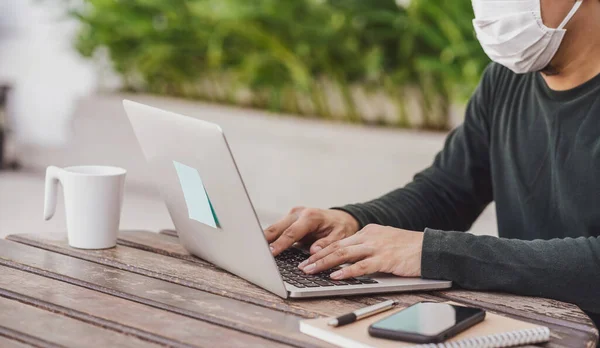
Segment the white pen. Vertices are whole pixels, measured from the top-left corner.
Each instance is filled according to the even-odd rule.
[[[359,309],[347,314],[340,316],[329,321],[328,325],[336,327],[346,325],[362,319],[387,310],[392,308],[398,303],[393,300],[387,300],[370,306]]]

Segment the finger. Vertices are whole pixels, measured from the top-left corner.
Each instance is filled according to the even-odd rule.
[[[331,244],[335,242],[344,238],[343,232],[339,231],[333,231],[323,238],[321,238],[317,240],[313,243],[312,244],[310,248],[310,254],[314,254],[325,248]]]
[[[269,243],[273,242],[275,240],[288,228],[298,219],[298,214],[294,213],[290,213],[285,216],[281,219],[264,230],[265,237]]]
[[[361,260],[371,255],[370,249],[363,245],[352,245],[347,247],[341,248],[319,260],[314,263],[308,265],[302,270],[308,274],[313,274],[318,273],[348,262],[353,262]]]
[[[379,260],[371,257],[372,258],[367,258],[355,263],[354,264],[343,268],[335,272],[330,275],[331,279],[338,280],[361,276],[377,272],[379,268]]]
[[[275,256],[285,250],[304,237],[304,236],[313,231],[316,226],[314,220],[302,218],[303,219],[299,219],[288,227],[270,246],[273,255]]]
[[[352,245],[359,244],[363,241],[361,238],[354,235],[353,236],[342,239],[332,243],[323,249],[317,252],[311,256],[306,260],[299,264],[299,268],[302,269],[306,266],[310,264],[314,263],[341,248],[347,247]]]

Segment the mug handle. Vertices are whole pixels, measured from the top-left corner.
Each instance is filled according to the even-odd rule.
[[[62,178],[64,174],[64,170],[60,168],[53,166],[49,166],[46,171],[45,184],[45,193],[44,216],[44,220],[50,220],[54,216],[56,208],[57,194],[57,186],[60,181],[62,185]]]

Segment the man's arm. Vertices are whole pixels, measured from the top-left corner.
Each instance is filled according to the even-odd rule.
[[[371,223],[415,231],[426,230],[423,241],[422,260],[422,277],[453,280],[456,284],[469,289],[506,291],[520,294],[546,297],[573,303],[588,311],[600,314],[600,242],[598,238],[586,238],[525,241],[473,235],[468,233],[439,231],[466,231],[493,197],[490,169],[489,148],[489,126],[492,117],[495,74],[496,70],[493,65],[486,70],[480,85],[468,105],[464,124],[451,133],[444,148],[437,156],[433,165],[416,176],[413,182],[382,197],[366,203],[345,206],[340,208],[355,217],[361,228]]]
[[[432,166],[417,174],[412,182],[404,187],[391,192],[379,198],[366,203],[348,205],[336,208],[347,212],[356,218],[362,228],[371,223],[418,231],[423,231],[426,227],[450,230],[464,231],[469,229],[471,225],[493,198],[489,153],[489,129],[493,96],[495,66],[490,65],[484,74],[481,82],[467,106],[464,123],[456,129],[448,136],[443,149],[436,157]]]
[[[526,241],[485,236],[476,236],[469,233],[440,231],[426,229],[423,243],[421,273],[424,278],[449,279],[464,288],[479,290],[496,290],[533,296],[550,298],[576,304],[585,310],[600,314],[600,239],[596,237],[588,237]]]

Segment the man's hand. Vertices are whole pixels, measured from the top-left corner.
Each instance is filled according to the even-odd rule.
[[[424,233],[405,230],[377,225],[368,225],[360,231],[349,237],[331,244],[322,250],[316,253],[299,265],[300,269],[309,274],[314,274],[348,262],[356,262],[352,265],[341,269],[331,274],[331,278],[338,280],[378,272],[391,273],[398,276],[413,277],[421,277],[421,258]]]
[[[307,245],[311,245],[310,250],[311,254],[318,252],[332,243],[352,235],[358,231],[359,226],[357,221],[348,213],[338,210],[326,210],[300,207],[296,207],[291,210],[289,214],[279,221],[267,228],[264,232],[267,240],[271,245],[271,250],[273,255],[277,255],[294,244],[299,241]]]

